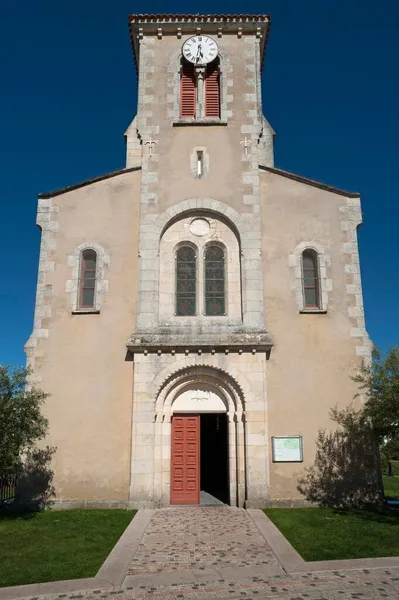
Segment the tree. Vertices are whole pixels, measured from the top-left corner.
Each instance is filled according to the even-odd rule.
[[[30,371],[23,368],[11,369],[0,364],[0,475],[19,473],[16,495],[17,502],[21,504],[28,503],[33,501],[42,505],[47,502],[53,491],[51,485],[53,474],[49,467],[50,461],[56,449],[51,447],[39,448],[35,444],[44,438],[48,430],[48,420],[40,413],[44,401],[49,395],[29,384]]]
[[[363,410],[356,410],[353,405],[341,410],[336,407],[330,411],[331,419],[340,427],[334,431],[319,430],[316,442],[316,454],[314,463],[298,481],[297,489],[312,503],[335,508],[360,508],[383,505],[383,493],[380,479],[374,433]]]
[[[14,470],[20,466],[23,453],[32,448],[37,441],[45,437],[48,427],[48,421],[41,413],[41,407],[48,394],[27,385],[28,371],[23,368],[10,369],[5,366],[0,366],[0,473],[9,470]]]
[[[354,398],[365,398],[365,404],[356,410],[352,405],[340,411],[336,406],[331,412],[331,418],[340,428],[334,431],[320,430],[316,441],[316,455],[314,463],[299,480],[298,489],[309,501],[336,507],[361,507],[367,505],[381,505],[383,501],[383,488],[380,465],[389,465],[389,461],[399,456],[399,348],[394,346],[383,359],[378,349],[374,348],[371,364],[362,363],[360,370],[352,379],[359,385],[359,391]]]
[[[354,381],[358,383],[360,392],[366,395],[367,400],[364,409],[364,417],[369,421],[378,440],[383,464],[388,465],[390,461],[398,456],[399,452],[399,348],[395,345],[383,358],[376,347],[373,351],[373,359],[371,365],[363,364],[358,374],[354,377]]]

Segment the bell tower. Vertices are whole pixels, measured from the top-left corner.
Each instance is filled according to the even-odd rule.
[[[139,83],[137,115],[127,130],[127,167],[141,167],[138,298],[135,323],[127,345],[134,367],[131,497],[137,507],[167,505],[185,493],[189,502],[198,500],[198,479],[195,468],[182,473],[175,443],[180,434],[198,436],[196,421],[203,410],[200,389],[213,399],[212,410],[218,412],[222,405],[228,422],[229,502],[239,506],[264,506],[268,491],[268,443],[266,397],[266,361],[272,345],[264,313],[260,186],[259,165],[273,166],[273,131],[262,114],[261,73],[269,24],[267,15],[131,15],[129,24]],[[187,390],[190,397],[182,406],[194,416],[174,420],[176,390]],[[184,458],[196,465],[195,455]],[[249,471],[246,465],[251,456],[252,466]],[[192,433],[183,429],[192,425]]]
[[[242,296],[242,325],[249,331],[265,331],[260,264],[260,200],[259,165],[273,166],[273,131],[262,114],[261,75],[270,18],[265,15],[175,15],[131,15],[128,20],[138,75],[138,106],[137,115],[126,132],[127,146],[127,167],[142,166],[140,250],[140,285],[136,331],[160,326],[157,294],[159,282],[156,270],[159,233],[150,229],[173,212],[175,205],[209,209],[223,202],[223,211],[235,211],[250,235],[249,241],[241,240]]]

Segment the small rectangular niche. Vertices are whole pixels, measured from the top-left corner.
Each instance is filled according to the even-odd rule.
[[[204,169],[203,156],[203,152],[202,150],[198,150],[196,153],[197,155],[197,160],[196,175],[199,179],[200,178],[203,176]]]

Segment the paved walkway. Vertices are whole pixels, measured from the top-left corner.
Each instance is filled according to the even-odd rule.
[[[246,574],[279,575],[284,573],[283,569],[248,514],[242,509],[226,507],[194,507],[190,508],[161,509],[155,512],[149,523],[137,552],[128,570],[124,586],[135,586],[148,581],[154,582],[191,582],[195,583]]]
[[[310,572],[286,572],[288,563],[281,564],[265,539],[272,539],[273,531],[268,524],[265,529],[261,523],[262,515],[259,511],[249,511],[224,506],[220,507],[168,508],[138,514],[95,579],[66,582],[29,586],[29,592],[23,595],[38,600],[44,598],[55,600],[111,600],[117,596],[121,600],[205,600],[209,599],[228,600],[376,600],[382,598],[393,600],[399,599],[399,567]],[[22,598],[21,593],[10,593],[4,587],[0,592],[0,599]],[[121,572],[119,584],[111,584],[111,575],[116,573]],[[121,559],[127,556],[129,562],[127,571]],[[312,564],[306,565],[299,556],[304,567],[310,569]],[[287,548],[282,543],[282,550],[287,554]]]

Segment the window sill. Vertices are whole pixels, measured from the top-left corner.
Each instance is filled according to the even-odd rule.
[[[73,310],[72,313],[73,315],[92,314],[100,314],[100,310],[98,309],[76,309],[78,310]]]
[[[327,314],[327,310],[323,309],[314,309],[308,308],[310,309],[305,309],[299,310],[299,313],[302,314]]]
[[[226,126],[228,121],[218,118],[208,117],[207,119],[206,117],[197,121],[195,118],[181,118],[173,121],[173,127],[181,126],[196,125],[200,126],[209,125],[213,125]]]
[[[206,319],[216,319],[220,318],[224,319],[230,315],[225,314],[227,313],[220,315],[207,315],[204,313],[199,313],[195,315],[181,315],[173,314],[172,316],[176,318],[177,319],[197,319],[200,317],[206,317]]]

